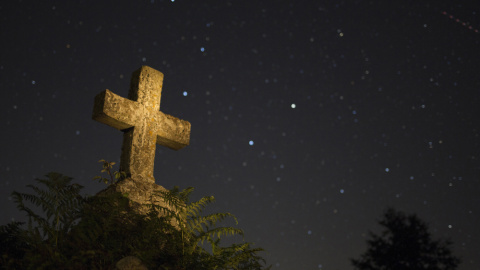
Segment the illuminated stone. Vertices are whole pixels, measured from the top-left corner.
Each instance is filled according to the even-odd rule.
[[[143,66],[132,74],[131,84],[128,99],[117,95],[107,89],[95,97],[92,119],[108,125],[124,132],[124,136],[121,157],[120,170],[126,172],[128,178],[140,182],[156,183],[153,175],[156,144],[162,145],[178,151],[189,144],[191,127],[190,123],[159,111],[163,79],[163,73],[146,66]]]

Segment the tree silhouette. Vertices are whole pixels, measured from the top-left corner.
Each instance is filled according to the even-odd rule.
[[[433,240],[426,223],[421,220],[414,214],[408,215],[390,208],[385,211],[385,212],[379,224],[386,229],[379,235],[370,232],[370,238],[367,242],[368,250],[358,259],[351,259],[354,268],[358,270],[449,270],[456,269],[460,262],[459,258],[455,257],[452,253],[451,248],[452,242],[447,240]]]

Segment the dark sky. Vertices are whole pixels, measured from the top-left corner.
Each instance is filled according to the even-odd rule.
[[[107,88],[126,98],[132,72],[144,64],[165,73],[160,111],[192,122],[191,145],[179,151],[156,147],[155,182],[167,188],[195,186],[194,198],[213,194],[218,200],[211,210],[236,214],[247,239],[268,250],[265,256],[274,269],[352,269],[348,259],[364,253],[368,230],[379,231],[377,221],[388,206],[410,213],[415,213],[429,224],[435,237],[450,238],[454,243],[454,253],[463,259],[461,270],[480,269],[480,153],[479,101],[480,97],[480,33],[479,6],[465,1],[260,1],[140,0],[136,1],[9,1],[0,5],[0,112],[2,125],[0,147],[0,187],[1,223],[21,218],[9,196],[13,190],[25,191],[24,186],[53,170],[72,177],[92,195],[104,187],[91,179],[100,173],[99,158],[119,162],[122,140],[121,132],[91,119],[94,96]]]

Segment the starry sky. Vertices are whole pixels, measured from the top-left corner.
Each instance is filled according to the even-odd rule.
[[[0,135],[0,188],[1,224],[21,219],[10,196],[12,191],[28,191],[23,187],[51,171],[63,173],[85,186],[85,193],[93,194],[105,187],[91,179],[101,171],[100,158],[119,163],[122,140],[121,132],[91,119],[94,96],[106,89],[126,98],[132,72],[144,64],[165,73],[160,111],[192,122],[191,145],[179,151],[157,146],[155,164],[155,182],[167,188],[195,186],[194,198],[213,194],[217,200],[211,211],[230,212],[236,215],[248,241],[266,249],[264,256],[274,269],[353,269],[348,260],[365,252],[368,231],[379,232],[378,220],[387,207],[415,214],[428,223],[435,238],[450,238],[453,242],[454,254],[462,258],[461,270],[480,269],[480,195],[480,125],[479,121],[480,77],[480,9],[466,1],[312,1],[157,0],[119,1],[11,1],[0,4],[0,112],[2,128]]]

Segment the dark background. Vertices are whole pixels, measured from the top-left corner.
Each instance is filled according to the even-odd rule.
[[[479,105],[479,6],[460,1],[264,1],[138,0],[134,1],[9,1],[0,5],[0,88],[1,94],[0,187],[1,223],[22,219],[9,196],[13,190],[26,191],[24,186],[51,171],[63,173],[86,187],[86,193],[93,194],[105,187],[91,179],[100,172],[99,158],[119,162],[122,139],[121,132],[90,119],[94,96],[107,88],[126,98],[131,73],[142,65],[151,66],[165,74],[161,107],[162,112],[190,121],[192,125],[191,145],[177,152],[161,147],[156,148],[155,181],[166,188],[194,186],[194,198],[213,194],[218,199],[211,211],[229,211],[236,215],[248,241],[266,249],[265,256],[274,269],[351,269],[349,258],[359,256],[365,249],[368,230],[378,231],[377,221],[388,205],[409,213],[416,213],[429,224],[434,236],[454,240],[454,253],[463,259],[461,270],[480,268],[479,195],[480,142]]]

